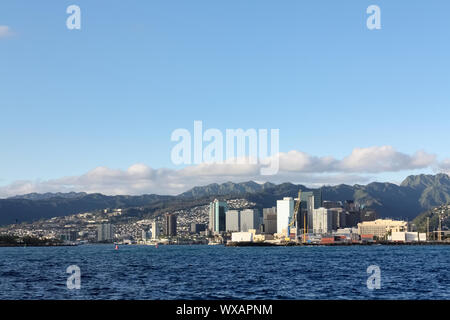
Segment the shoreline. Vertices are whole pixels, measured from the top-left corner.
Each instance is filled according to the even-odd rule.
[[[331,246],[338,247],[361,246],[423,246],[446,245],[450,245],[450,242],[439,242],[436,241],[432,242],[403,243],[382,242],[366,243],[296,243],[292,242],[286,243],[277,243],[255,242],[228,242],[224,244],[218,244],[218,246],[231,247],[292,247],[296,246],[303,247],[314,247]],[[33,245],[13,244],[0,244],[0,248],[17,247],[24,247],[22,248],[31,247],[74,247],[81,246],[81,244],[37,244]],[[208,246],[208,244],[161,244],[161,246],[188,246],[192,245],[199,246]],[[120,246],[148,246],[152,247],[154,245],[136,244],[128,244]],[[83,244],[83,246],[88,245],[99,245],[99,243],[93,243],[89,244]],[[109,244],[100,244],[106,246]]]
[[[20,244],[0,244],[0,248],[7,247],[70,247],[77,246],[79,245],[69,244],[26,244],[28,245]]]
[[[353,246],[401,246],[413,246],[436,245],[450,245],[450,242],[440,242],[435,241],[431,242],[403,242],[405,243],[397,242],[386,242],[348,243],[297,243],[293,242],[283,243],[277,243],[255,242],[229,242],[225,244],[225,246],[232,247],[275,247],[298,246],[346,246],[344,247]]]

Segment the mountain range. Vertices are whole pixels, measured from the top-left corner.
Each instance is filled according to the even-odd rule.
[[[172,207],[182,207],[184,203],[189,206],[195,203],[208,201],[215,197],[228,199],[234,197],[244,198],[257,204],[259,208],[276,206],[276,200],[287,196],[296,197],[299,190],[305,191],[312,190],[304,186],[290,183],[275,184],[271,183],[259,184],[250,180],[250,182],[214,184],[194,188],[177,196],[152,195],[129,196],[125,195],[109,196],[99,194],[75,193],[48,193],[42,194],[34,193],[0,200],[0,225],[4,225],[19,222],[29,222],[44,218],[46,219],[56,216],[64,216],[76,213],[107,208],[119,208],[146,207],[152,210],[158,210],[162,209],[170,211]],[[323,199],[336,201],[353,200],[365,206],[376,210],[379,216],[411,220],[426,210],[450,202],[450,177],[444,173],[435,175],[416,175],[407,177],[400,185],[389,183],[374,182],[367,185],[349,185],[325,186],[321,187]]]

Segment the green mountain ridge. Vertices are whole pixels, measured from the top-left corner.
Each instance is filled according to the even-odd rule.
[[[238,183],[229,182],[221,184],[216,183],[204,186],[195,187],[177,196],[151,195],[130,196],[126,195],[108,196],[100,194],[71,193],[65,194],[58,193],[34,194],[13,197],[6,199],[0,199],[0,225],[10,224],[16,222],[33,221],[43,218],[48,218],[56,216],[64,216],[76,213],[107,208],[121,208],[144,207],[170,211],[174,207],[179,208],[190,203],[205,202],[216,197],[229,199],[233,197],[244,198],[257,204],[259,208],[276,206],[276,200],[287,196],[296,197],[299,189],[303,191],[314,190],[304,186],[287,182],[276,185],[272,183],[259,184],[252,181]],[[325,186],[321,187],[323,199],[335,201],[354,200],[362,205],[376,210],[380,217],[389,217],[399,219],[412,220],[425,211],[443,204],[450,203],[450,177],[444,173],[435,175],[423,175],[409,176],[399,185],[388,183],[373,182],[367,185],[349,185]]]

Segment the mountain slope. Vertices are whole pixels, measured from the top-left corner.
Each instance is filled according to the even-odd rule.
[[[64,216],[77,213],[107,208],[122,208],[140,206],[144,206],[159,201],[166,201],[172,198],[171,196],[148,195],[136,196],[107,196],[100,194],[86,194],[86,195],[74,198],[67,198],[58,196],[36,200],[30,200],[26,198],[0,199],[0,225],[10,224],[18,222],[33,221],[43,218],[49,218],[57,216]],[[32,198],[36,198],[34,195]]]
[[[311,190],[304,186],[290,183],[284,183],[277,185],[270,183],[261,184],[251,181],[251,182],[214,184],[194,188],[177,196],[144,195],[140,196],[107,196],[100,194],[71,193],[67,194],[32,194],[0,200],[0,225],[15,223],[16,219],[20,222],[73,214],[75,213],[106,208],[119,208],[152,206],[169,210],[175,206],[179,209],[185,203],[195,201],[204,202],[216,198],[230,198],[235,197],[244,198],[257,204],[259,208],[276,206],[276,200],[289,196],[296,197],[299,189],[303,191]],[[411,220],[426,210],[443,204],[450,203],[450,176],[443,174],[427,175],[410,176],[405,179],[400,186],[395,184],[374,182],[367,185],[349,185],[325,186],[321,188],[324,200],[353,200],[367,207],[375,209],[381,217],[387,217]]]

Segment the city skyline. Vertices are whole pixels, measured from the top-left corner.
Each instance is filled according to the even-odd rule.
[[[172,4],[161,2],[144,3],[140,2],[119,3],[76,1],[81,10],[82,22],[80,30],[68,30],[66,9],[73,2],[47,3],[29,3],[24,11],[22,2],[4,1],[0,4],[0,68],[6,76],[0,77],[2,120],[0,146],[6,155],[0,158],[0,198],[34,192],[82,191],[109,194],[178,194],[195,186],[229,181],[290,182],[315,187],[326,184],[366,184],[373,181],[399,183],[410,174],[450,172],[450,154],[446,147],[449,95],[448,27],[450,23],[446,17],[450,4],[443,1],[439,6],[401,1],[394,3],[382,0],[319,4],[312,2],[287,1],[281,5],[269,1],[212,3],[205,1]],[[171,133],[178,128],[192,129],[195,120],[203,121],[205,128],[230,129],[280,129],[280,173],[265,178],[257,173],[260,166],[176,165],[171,162]],[[377,4],[382,11],[381,30],[368,30],[366,7]]]

